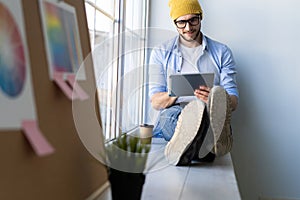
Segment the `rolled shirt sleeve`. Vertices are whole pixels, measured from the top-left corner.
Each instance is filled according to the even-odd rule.
[[[221,64],[220,81],[220,85],[227,91],[229,95],[234,95],[238,97],[239,97],[237,85],[236,80],[236,75],[237,73],[236,68],[236,64],[233,57],[231,50],[226,46],[224,47],[226,47],[222,55],[221,60]]]
[[[150,56],[149,65],[149,93],[150,99],[153,95],[154,94],[160,92],[167,92],[167,85],[166,72],[164,69],[164,58],[162,57],[162,53],[160,49],[158,48],[154,48],[156,49],[153,49]]]

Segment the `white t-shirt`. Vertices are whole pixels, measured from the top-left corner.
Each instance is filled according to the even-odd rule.
[[[198,70],[197,62],[201,55],[203,55],[203,47],[202,45],[198,45],[200,46],[189,48],[191,47],[187,47],[181,44],[179,44],[179,48],[182,54],[183,59],[182,63],[181,72],[182,74],[193,73],[199,73],[199,68]],[[196,97],[194,96],[185,96],[183,97],[179,97],[176,102],[176,103],[185,102],[189,102],[196,99]]]
[[[180,44],[179,47],[183,57],[183,61],[181,71],[182,74],[191,73],[199,73],[199,70],[197,66],[197,62],[199,58],[203,53],[203,47],[204,46],[200,45],[196,47],[192,47],[192,48],[184,46],[185,45]]]

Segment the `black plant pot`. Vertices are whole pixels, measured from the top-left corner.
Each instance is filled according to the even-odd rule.
[[[112,199],[115,200],[140,200],[141,198],[143,187],[145,180],[145,175],[142,173],[135,173],[125,172],[113,169],[110,169],[109,174],[109,180],[111,185]]]

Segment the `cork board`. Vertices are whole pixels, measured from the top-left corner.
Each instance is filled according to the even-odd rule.
[[[55,153],[44,157],[37,156],[21,131],[0,131],[0,153],[1,159],[0,172],[1,176],[0,183],[0,199],[74,199],[85,199],[107,182],[107,177],[106,168],[86,150],[77,133],[72,113],[72,103],[49,78],[44,41],[39,10],[39,0],[23,0],[23,8],[30,62],[31,64],[31,71],[36,107],[36,112],[40,128],[43,134],[55,149]],[[102,138],[98,133],[102,131],[99,124],[100,118],[95,119],[95,115],[99,116],[95,103],[96,91],[93,68],[88,66],[85,70],[87,79],[79,82],[82,88],[90,95],[90,99],[81,102],[77,102],[82,119],[87,119],[86,123],[82,123],[82,129],[91,134],[95,143],[95,148],[101,151],[103,142]],[[82,51],[84,58],[88,55],[91,50],[84,5],[84,0],[66,0],[65,2],[70,4],[76,8]]]

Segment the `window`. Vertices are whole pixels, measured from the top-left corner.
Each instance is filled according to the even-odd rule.
[[[85,3],[91,42],[91,46],[94,63],[99,99],[102,127],[106,140],[114,139],[118,135],[129,131],[137,127],[143,120],[143,109],[145,102],[144,79],[145,49],[145,29],[147,25],[147,16],[148,0],[129,0],[125,1],[121,0],[86,0]]]

